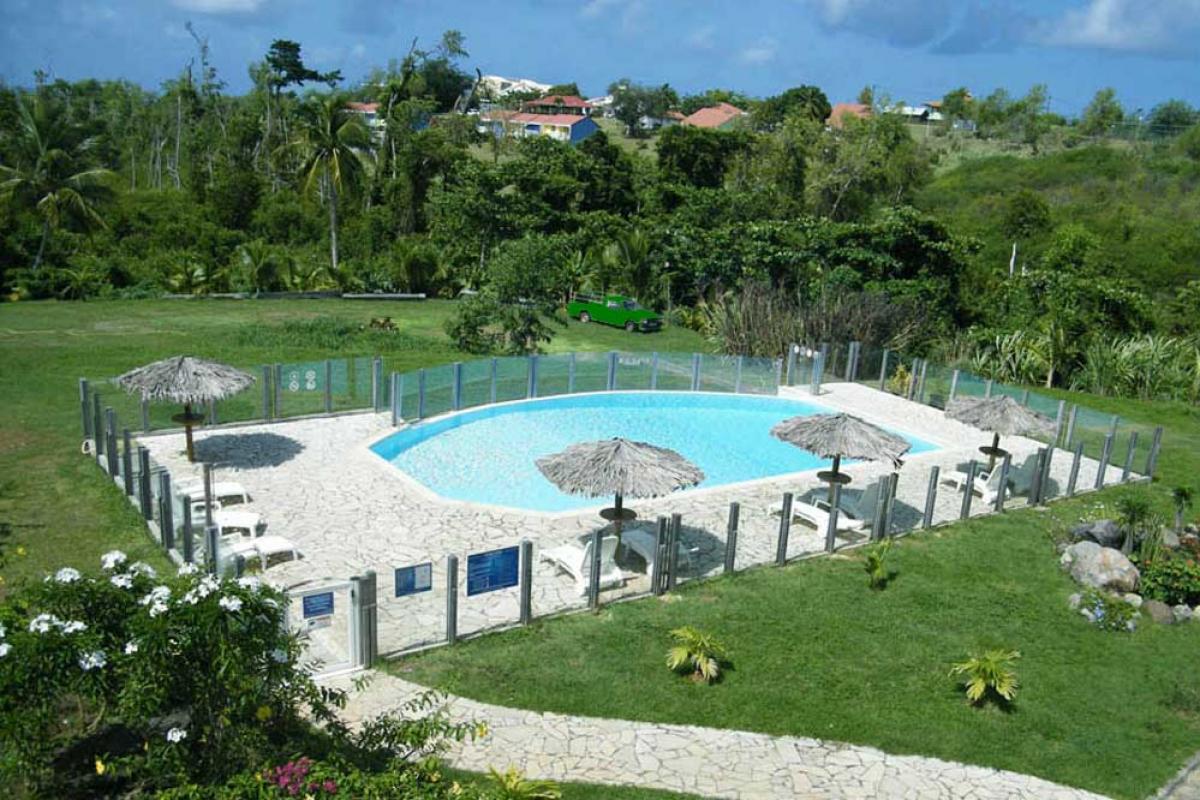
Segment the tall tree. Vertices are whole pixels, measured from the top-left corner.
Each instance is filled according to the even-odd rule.
[[[65,223],[74,223],[86,228],[101,227],[105,224],[97,209],[98,203],[110,193],[107,182],[113,175],[108,169],[86,166],[84,156],[96,141],[92,138],[77,139],[77,129],[64,119],[64,106],[39,96],[29,105],[18,101],[18,122],[12,148],[14,156],[12,165],[0,165],[0,195],[41,216],[42,228],[39,246],[31,267],[35,271],[41,266],[51,233]]]
[[[361,117],[348,109],[344,98],[337,93],[315,97],[303,107],[298,127],[298,137],[292,145],[299,153],[302,160],[300,171],[305,191],[318,191],[328,207],[331,245],[331,272],[338,273],[338,205],[340,197],[360,187],[365,170],[363,155],[370,146],[370,133]]]
[[[1115,89],[1108,87],[1098,91],[1085,109],[1079,125],[1080,133],[1090,136],[1096,136],[1105,134],[1124,119],[1124,112],[1116,97]]]

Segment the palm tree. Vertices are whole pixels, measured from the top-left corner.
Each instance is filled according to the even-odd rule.
[[[655,267],[650,258],[651,245],[648,237],[639,229],[635,229],[621,235],[613,242],[604,248],[602,258],[606,266],[618,274],[634,296],[638,298],[646,298],[653,288],[655,277]]]
[[[110,193],[106,181],[113,175],[108,169],[81,167],[85,155],[95,143],[93,138],[78,139],[77,129],[68,122],[62,106],[37,98],[31,108],[21,101],[17,103],[18,117],[13,149],[16,155],[12,165],[0,165],[0,198],[18,202],[42,218],[41,240],[31,268],[35,272],[41,265],[51,233],[65,223],[72,222],[86,228],[105,225],[95,206]]]
[[[262,240],[255,240],[240,246],[238,253],[245,278],[253,290],[256,297],[263,291],[270,291],[279,283],[280,263],[274,248]]]
[[[300,153],[302,161],[301,170],[304,191],[319,191],[327,203],[329,211],[331,246],[331,273],[338,273],[338,202],[340,194],[352,192],[360,185],[365,171],[363,155],[370,147],[370,132],[360,116],[347,108],[344,98],[335,93],[313,98],[302,110],[298,127],[298,138],[290,145]]]

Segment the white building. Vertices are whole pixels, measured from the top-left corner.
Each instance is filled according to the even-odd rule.
[[[504,97],[512,93],[533,93],[546,94],[553,85],[522,78],[514,79],[496,75],[483,75],[480,81],[479,90],[485,97],[496,99]]]

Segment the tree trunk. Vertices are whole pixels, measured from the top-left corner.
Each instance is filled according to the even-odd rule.
[[[337,237],[338,231],[337,208],[337,190],[333,181],[329,181],[329,205],[331,248],[331,261],[333,274],[336,281],[336,276],[338,272],[338,241]]]
[[[1055,374],[1055,369],[1052,363],[1047,372],[1045,383],[1045,388],[1052,388]]]
[[[44,219],[43,224],[41,240],[32,266],[31,271],[36,272],[40,266],[44,255],[44,251],[47,243],[50,231],[50,224],[48,219]]]
[[[177,93],[176,135],[175,140],[174,165],[173,175],[176,189],[181,188],[180,160],[181,146],[181,137],[182,115],[181,94]]]

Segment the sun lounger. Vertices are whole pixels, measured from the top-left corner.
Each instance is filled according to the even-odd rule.
[[[655,532],[639,528],[628,530],[624,530],[621,535],[621,543],[637,554],[645,561],[647,574],[652,574],[656,557],[655,548]],[[687,547],[683,542],[676,541],[677,564],[681,569],[690,570],[692,566],[692,555],[699,552],[699,547]]]
[[[986,505],[994,503],[1000,490],[1001,469],[997,466],[990,471],[980,471],[976,473],[972,487],[973,493],[980,495]],[[956,491],[964,491],[969,479],[968,471],[960,470],[946,473],[942,482],[952,485]]]
[[[574,578],[580,595],[587,594],[592,558],[592,536],[583,543],[569,542],[559,546],[539,551],[539,560],[548,561]],[[604,536],[601,542],[600,575],[600,584],[602,588],[619,584],[625,579],[615,562],[615,554],[618,541],[615,536]]]
[[[212,483],[212,497],[224,507],[235,505],[250,503],[252,498],[241,484],[233,481],[220,481]],[[203,502],[205,494],[203,483],[197,483],[180,487],[180,493],[194,502],[198,501]]]
[[[853,532],[863,530],[874,518],[878,496],[878,483],[873,483],[857,497],[842,495],[839,505],[837,524],[837,531]],[[817,496],[824,493],[824,489],[817,493],[811,493],[793,500],[792,509],[792,518],[798,518],[813,526],[817,531],[824,531],[828,528],[830,507],[827,496]],[[772,507],[773,513],[782,514],[782,501]]]
[[[294,543],[284,537],[276,535],[269,535],[255,538],[223,537],[218,546],[219,559],[224,563],[231,562],[239,555],[246,559],[259,558],[261,569],[266,570],[271,564],[299,559],[299,553]]]

